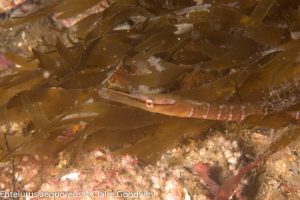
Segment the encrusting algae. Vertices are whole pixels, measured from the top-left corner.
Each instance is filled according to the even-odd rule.
[[[38,43],[24,51],[7,51],[0,55],[0,159],[3,163],[7,162],[14,163],[19,155],[39,155],[33,159],[55,159],[67,154],[61,167],[72,166],[79,154],[99,148],[106,148],[114,155],[130,154],[147,163],[154,163],[168,150],[174,148],[188,138],[198,138],[211,130],[219,130],[226,131],[226,127],[237,123],[239,127],[251,128],[255,127],[280,130],[285,127],[293,127],[287,133],[277,137],[266,151],[247,160],[233,176],[234,183],[223,181],[227,186],[220,186],[219,192],[225,192],[225,197],[213,191],[209,196],[214,199],[228,199],[246,173],[255,168],[263,166],[271,156],[298,139],[300,112],[299,102],[300,48],[300,2],[293,0],[222,0],[218,1],[174,0],[60,0],[49,2],[43,7],[21,16],[8,15],[0,20],[0,28],[7,29],[45,19],[50,21],[53,35],[45,34]],[[207,172],[208,166],[198,162],[198,173]],[[14,12],[23,6],[35,3],[29,0],[13,9]],[[21,128],[15,131],[11,124]],[[243,138],[240,134],[237,139]]]

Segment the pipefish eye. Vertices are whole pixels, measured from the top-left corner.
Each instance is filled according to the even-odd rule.
[[[147,99],[146,102],[146,106],[149,108],[153,108],[154,106],[154,101],[150,99]]]

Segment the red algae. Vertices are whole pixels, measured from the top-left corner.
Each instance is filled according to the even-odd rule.
[[[4,55],[0,53],[0,70],[2,70],[12,66],[12,64]]]

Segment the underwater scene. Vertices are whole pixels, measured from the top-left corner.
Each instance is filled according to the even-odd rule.
[[[89,200],[94,199],[112,200],[118,199],[182,200],[300,200],[300,10],[300,1],[296,0],[0,0],[0,199],[22,199],[26,200],[59,199]]]

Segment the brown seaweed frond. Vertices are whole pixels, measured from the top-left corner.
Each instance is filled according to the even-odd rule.
[[[1,123],[9,121],[29,121],[28,130],[30,140],[25,147],[19,148],[20,144],[12,144],[12,149],[20,151],[35,151],[44,153],[43,144],[48,144],[50,154],[54,156],[60,151],[78,141],[79,148],[85,148],[96,143],[116,149],[120,152],[136,154],[148,160],[153,160],[165,150],[177,144],[186,131],[195,136],[215,126],[216,122],[173,118],[151,113],[128,106],[107,101],[99,97],[96,91],[102,86],[128,93],[153,93],[172,94],[192,100],[223,104],[227,102],[248,103],[264,107],[268,101],[266,94],[290,81],[296,80],[299,75],[299,59],[300,45],[296,35],[297,28],[300,24],[298,8],[300,2],[263,0],[259,2],[253,1],[207,1],[206,5],[189,0],[179,1],[117,0],[104,10],[88,15],[68,28],[56,31],[62,34],[53,41],[46,38],[33,49],[29,57],[12,52],[6,53],[7,57],[20,67],[0,79],[0,95]],[[52,13],[59,13],[57,24],[62,19],[73,17],[99,4],[101,0],[82,1],[78,0],[58,1],[28,15],[1,23],[5,28],[29,22]],[[299,108],[299,99],[277,110],[271,109],[266,116],[253,116],[243,122],[247,124],[279,128],[291,122],[291,118],[285,113],[291,109]],[[56,140],[64,130],[82,123],[86,124],[79,134],[64,142]],[[299,90],[293,90],[293,96],[298,97]],[[283,97],[289,98],[292,94]],[[25,142],[22,136],[20,141]]]

